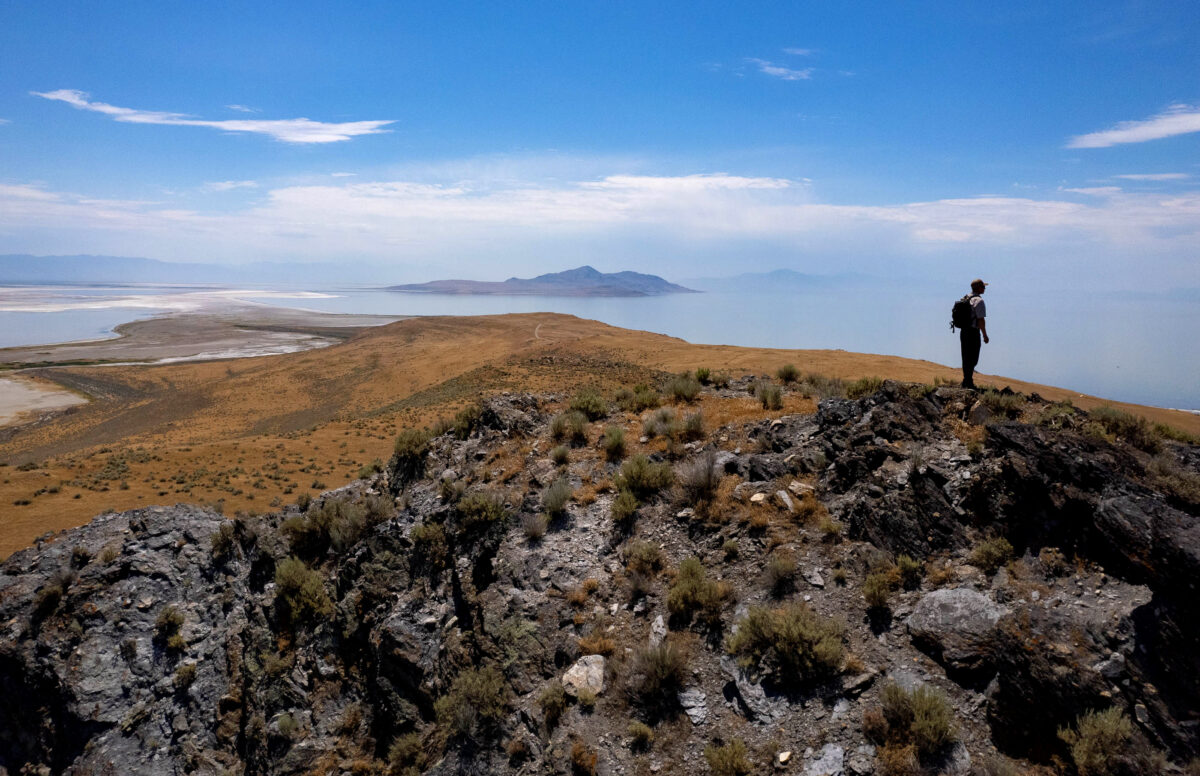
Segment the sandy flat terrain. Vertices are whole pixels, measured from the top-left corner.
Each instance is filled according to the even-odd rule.
[[[371,460],[387,461],[397,431],[445,416],[483,395],[518,390],[570,392],[588,384],[609,393],[621,387],[702,366],[735,374],[769,375],[788,362],[801,371],[851,379],[872,376],[919,382],[960,379],[957,368],[918,360],[826,350],[794,350],[698,345],[662,335],[626,330],[566,315],[539,313],[496,316],[416,318],[358,331],[331,347],[266,357],[153,365],[60,367],[29,372],[92,397],[92,401],[51,419],[0,430],[0,490],[0,557],[47,532],[79,524],[104,510],[176,502],[221,503],[226,513],[266,511],[310,493],[346,484]],[[1073,401],[1084,409],[1108,403],[1199,434],[1200,417],[1187,413],[1108,402],[1063,389],[981,374],[977,382]]]
[[[36,380],[20,375],[0,376],[0,426],[27,419],[30,415],[59,410],[80,404],[86,403],[87,399],[80,395],[64,389],[54,383],[42,380]]]

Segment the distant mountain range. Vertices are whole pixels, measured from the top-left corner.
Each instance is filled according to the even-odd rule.
[[[513,277],[501,282],[491,282],[455,279],[433,281],[425,283],[389,286],[386,290],[399,292],[474,295],[597,296],[620,297],[648,296],[681,293],[698,293],[692,289],[671,283],[658,276],[628,271],[613,273],[602,273],[588,265],[558,273],[549,273],[526,279]]]
[[[103,283],[184,284],[296,286],[306,284],[361,283],[378,282],[380,270],[377,266],[357,265],[259,262],[234,265],[201,263],[169,262],[144,258],[91,255],[41,256],[0,254],[0,283],[35,284],[98,284]]]

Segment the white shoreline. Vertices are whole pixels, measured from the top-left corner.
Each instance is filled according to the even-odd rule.
[[[65,389],[14,374],[10,375],[0,376],[0,427],[15,424],[27,419],[30,414],[57,411],[81,404],[87,403],[87,399]]]

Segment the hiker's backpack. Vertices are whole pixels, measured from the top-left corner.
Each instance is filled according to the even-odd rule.
[[[973,295],[969,294],[964,296],[953,304],[950,328],[953,333],[955,328],[964,329],[971,327],[974,323],[974,315],[971,300]]]

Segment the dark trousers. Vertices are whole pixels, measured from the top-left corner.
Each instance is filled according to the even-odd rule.
[[[960,329],[960,339],[962,359],[963,387],[974,388],[973,375],[975,368],[978,363],[981,347],[981,333],[979,329],[974,327]]]

